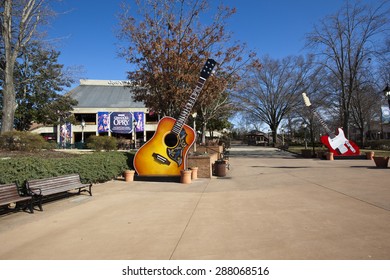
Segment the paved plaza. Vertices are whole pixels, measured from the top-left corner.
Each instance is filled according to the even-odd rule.
[[[24,212],[11,213],[0,216],[0,260],[49,259],[97,260],[101,259],[126,260],[136,259],[159,260],[231,260],[240,259],[299,260],[350,259],[355,260],[390,259],[390,169],[378,169],[372,160],[325,160],[300,158],[278,149],[243,146],[233,146],[231,150],[230,167],[226,177],[200,178],[189,184],[138,181],[128,182],[117,180],[92,186],[93,196],[83,194],[71,196],[43,204],[44,211],[31,214]]]

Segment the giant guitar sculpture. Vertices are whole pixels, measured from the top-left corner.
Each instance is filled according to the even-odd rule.
[[[317,112],[311,105],[310,101],[306,94],[307,93],[302,93],[303,98],[306,106],[310,108],[314,116],[316,116],[326,131],[327,135],[321,136],[321,142],[328,148],[330,152],[332,152],[336,155],[345,156],[360,155],[360,150],[358,146],[353,142],[349,140],[345,137],[344,131],[340,128],[338,128],[338,134],[336,135],[332,132],[321,117]]]
[[[187,152],[195,141],[196,135],[193,129],[185,123],[207,79],[211,74],[216,62],[212,59],[208,59],[202,70],[196,86],[184,108],[177,120],[171,117],[164,117],[159,122],[154,136],[137,151],[134,158],[134,168],[139,176],[178,176],[182,170],[187,169],[186,162]]]

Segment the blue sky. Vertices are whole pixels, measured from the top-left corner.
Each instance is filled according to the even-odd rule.
[[[48,39],[58,41],[56,45],[61,54],[59,61],[66,67],[82,66],[85,70],[80,78],[112,80],[126,80],[126,71],[132,67],[117,55],[117,42],[116,33],[119,23],[117,18],[122,0],[107,0],[103,1],[89,0],[64,0],[60,3],[55,5],[55,10],[61,14],[56,17],[48,28]],[[237,12],[230,21],[228,27],[233,33],[233,38],[247,44],[249,48],[256,51],[259,56],[267,54],[274,58],[280,58],[290,55],[303,54],[304,38],[305,34],[313,29],[313,25],[326,16],[333,14],[343,5],[343,0],[220,0],[226,5],[237,8]],[[126,1],[132,5],[132,0]],[[219,1],[209,1],[217,4]]]

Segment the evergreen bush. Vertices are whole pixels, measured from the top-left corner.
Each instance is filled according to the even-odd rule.
[[[109,151],[113,151],[117,150],[117,140],[115,137],[103,136],[97,136],[93,135],[88,138],[87,145],[88,148],[93,149],[97,151],[103,151],[101,150]]]
[[[38,134],[28,132],[18,131],[12,131],[10,132],[6,132],[0,135],[0,149],[8,150],[13,151],[34,151],[46,148],[47,144],[43,137]]]
[[[12,183],[15,182],[21,187],[26,180],[46,178],[74,173],[79,173],[83,183],[102,183],[114,179],[123,173],[124,170],[132,168],[129,164],[133,155],[126,152],[93,152],[95,153],[79,155],[73,157],[59,158],[21,157],[0,160],[0,184]]]
[[[382,139],[378,140],[374,140],[366,141],[365,145],[371,149],[376,150],[390,150],[390,140],[386,139]]]

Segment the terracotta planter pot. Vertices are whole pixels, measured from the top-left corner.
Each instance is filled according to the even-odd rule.
[[[326,154],[326,152],[322,151],[318,151],[316,152],[317,158],[322,159],[324,159]]]
[[[124,172],[124,177],[126,182],[129,182],[134,181],[134,177],[135,171],[133,170],[127,170],[125,171]]]
[[[198,167],[192,167],[190,168],[192,172],[191,175],[191,179],[194,180],[198,178],[197,173],[198,175]]]
[[[373,158],[376,166],[379,168],[386,168],[388,167],[389,157],[384,157],[374,156]]]
[[[329,160],[334,160],[334,154],[331,152],[327,152],[326,155],[326,159]]]
[[[368,152],[366,152],[366,155],[367,159],[372,160],[373,160],[374,154],[374,152],[372,151]]]
[[[310,149],[302,149],[301,152],[303,157],[306,158],[311,158],[312,156],[312,150]]]
[[[180,183],[184,184],[188,184],[191,183],[191,177],[192,171],[190,170],[181,170],[181,174]]]

